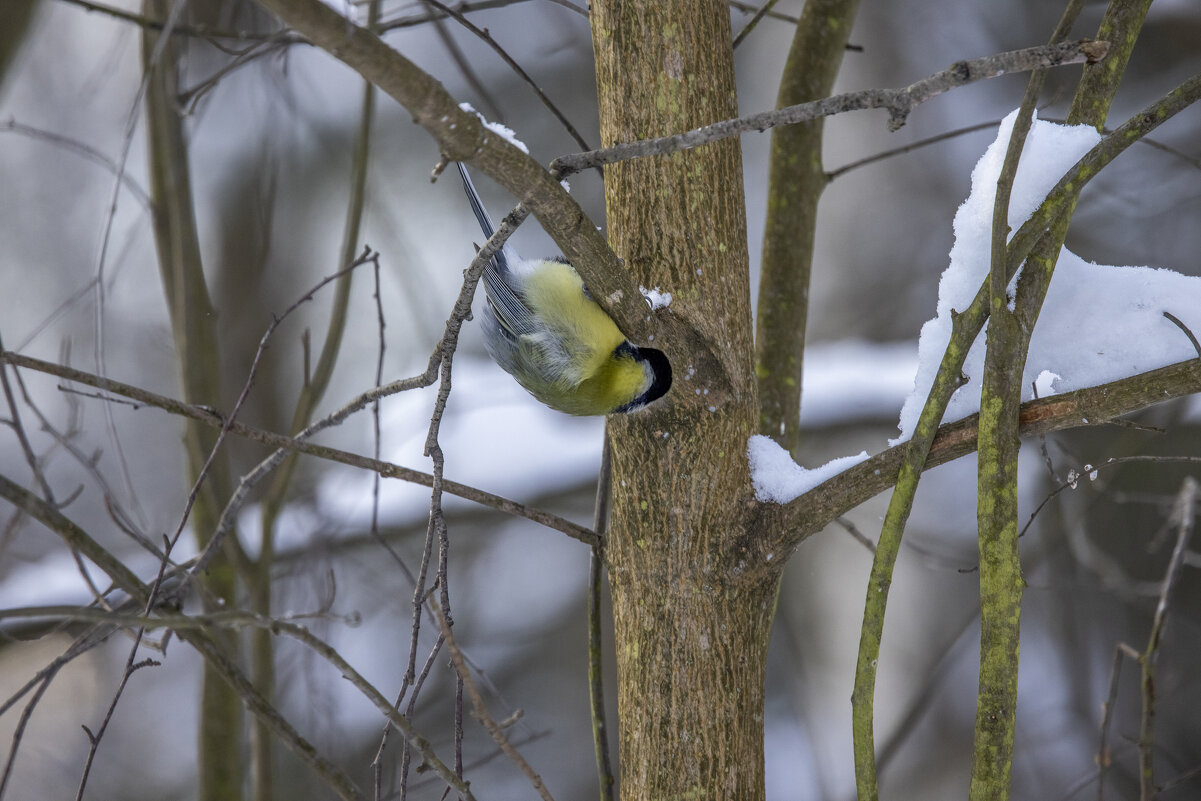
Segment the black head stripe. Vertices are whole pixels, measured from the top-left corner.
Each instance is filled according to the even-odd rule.
[[[615,357],[628,357],[647,364],[651,368],[652,382],[646,391],[628,403],[614,410],[618,413],[627,413],[643,408],[667,393],[672,385],[672,369],[669,361],[662,351],[650,348],[638,348],[625,340],[614,352]]]
[[[669,391],[672,385],[672,370],[670,362],[664,353],[660,350],[648,348],[642,348],[639,353],[651,367],[654,377],[652,384],[644,395],[644,403],[648,404],[661,397]]]

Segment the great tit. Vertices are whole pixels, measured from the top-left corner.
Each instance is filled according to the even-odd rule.
[[[522,261],[507,243],[485,266],[483,278],[487,302],[483,308],[482,324],[485,346],[494,361],[539,401],[556,410],[575,415],[598,415],[633,412],[663,396],[671,387],[672,373],[669,361],[661,350],[638,347],[627,340],[614,322],[589,295],[577,271],[563,259]],[[491,237],[495,229],[463,164],[457,163],[465,191],[485,237]]]

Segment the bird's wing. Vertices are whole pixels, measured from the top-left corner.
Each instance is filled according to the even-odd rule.
[[[501,327],[512,337],[519,337],[535,333],[537,329],[534,318],[534,314],[507,280],[513,273],[501,274],[490,264],[485,266],[484,277],[485,291],[488,304]]]

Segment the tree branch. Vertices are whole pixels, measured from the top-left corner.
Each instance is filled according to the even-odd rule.
[[[1137,114],[1096,145],[1063,176],[1036,211],[1010,239],[1007,270],[1010,280],[1046,231],[1066,210],[1062,200],[1074,193],[1132,144],[1201,98],[1201,74],[1187,80]],[[756,535],[755,543],[739,544],[744,553],[776,557],[790,553],[803,538],[823,527],[825,523],[896,483],[904,454],[895,452],[911,443],[902,443],[822,484],[789,505],[777,525],[768,526],[774,533]],[[987,319],[988,286],[986,281],[971,304],[955,316],[951,338],[931,392],[950,393],[958,386],[959,373],[968,350]],[[1156,390],[1147,390],[1140,403],[1131,398],[1129,405],[1099,414],[1082,415],[1102,422],[1150,404],[1196,392],[1198,388],[1184,388],[1176,395],[1157,396]],[[1079,392],[1086,393],[1111,387],[1139,387],[1141,380],[1160,375],[1171,367]],[[933,464],[934,450],[922,462],[927,468],[975,450],[975,434],[973,421],[972,446]],[[1022,430],[1021,434],[1036,433],[1077,425],[1071,418],[1059,425],[1039,430]],[[861,471],[888,470],[889,479],[878,482],[878,476],[864,476]],[[1072,393],[1045,400],[1049,402],[1076,396]],[[932,428],[942,416],[940,411],[929,423]],[[843,480],[850,482],[846,487],[832,487]],[[888,455],[883,466],[875,460]],[[861,479],[867,481],[867,487],[856,486]],[[1195,362],[1181,362],[1177,367]]]
[[[488,29],[483,29],[475,25],[459,10],[450,7],[436,0],[425,0],[425,4],[452,18],[464,28],[487,44],[535,94],[543,105],[560,123],[571,138],[583,149],[590,150],[590,146],[566,116],[526,71],[492,36]]]
[[[826,523],[892,486],[909,445],[902,443],[880,453],[830,479],[785,506],[762,504],[764,524],[737,544],[747,570],[765,568],[795,549],[804,539],[822,529]],[[1106,384],[1026,402],[1021,406],[1020,431],[1023,437],[1076,427],[1105,425],[1128,413],[1162,402],[1201,392],[1201,359],[1193,359]],[[922,469],[927,470],[977,450],[978,414],[940,427]]]
[[[220,412],[204,406],[196,406],[137,387],[65,366],[7,351],[0,351],[0,362],[41,372],[86,385],[185,417],[215,428],[221,428],[225,421]],[[430,474],[388,462],[282,435],[234,421],[229,432],[272,447],[302,453],[374,472],[385,478],[394,478],[431,488],[433,479]],[[599,543],[597,535],[589,529],[554,515],[470,486],[451,481],[443,481],[443,488],[446,492],[514,516],[525,518],[567,535],[590,546]]]
[[[903,126],[910,112],[917,106],[933,97],[964,85],[1010,73],[1096,61],[1104,58],[1108,48],[1107,42],[1084,39],[1076,42],[1011,51],[955,63],[951,67],[908,86],[894,89],[872,89],[836,95],[823,99],[707,125],[684,133],[616,145],[612,147],[556,158],[551,167],[560,174],[567,175],[595,166],[654,155],[668,154],[752,131],[761,132],[774,126],[793,124],[851,111],[885,108],[889,111],[889,128],[894,131]]]
[[[217,613],[194,619],[172,611],[168,605],[157,609],[162,618],[151,621],[148,609],[140,617],[121,613],[84,612],[67,607],[29,608],[8,613],[37,615],[67,613],[87,620],[93,613],[118,625],[162,626],[170,628],[199,651],[240,696],[249,709],[305,761],[344,799],[357,799],[362,796],[347,776],[318,753],[251,684],[213,639],[209,630],[214,622],[235,627],[245,626],[266,627],[299,640],[331,664],[384,714],[438,775],[467,799],[473,799],[467,784],[460,779],[433,753],[432,746],[384,696],[360,674],[331,646],[310,633],[305,627],[286,620],[236,612]],[[120,588],[141,605],[150,598],[150,588],[122,563],[76,524],[52,506],[0,474],[0,496],[56,533],[72,548],[78,550],[104,570]],[[166,603],[168,593],[159,601]]]
[[[527,154],[486,127],[477,114],[463,110],[441,83],[366,29],[355,24],[318,0],[259,0],[261,4],[321,48],[338,58],[400,103],[433,138],[448,159],[462,161],[497,181],[520,201],[536,218],[585,280],[595,300],[611,315],[625,334],[636,342],[646,342],[656,328],[634,280],[607,244],[606,238],[559,183],[560,177],[553,175]]]
[[[764,228],[759,289],[756,304],[755,364],[759,397],[759,433],[768,436],[795,455],[800,443],[799,425],[811,272],[820,196],[829,182],[822,163],[824,118],[807,123],[777,128],[772,132],[766,219]],[[834,84],[858,6],[858,0],[815,0],[806,3],[792,42],[780,86],[776,105],[784,107],[828,96]]]
[[[362,796],[345,773],[327,760],[283,718],[270,702],[258,692],[221,646],[206,631],[179,632],[179,637],[198,650],[213,671],[222,677],[256,717],[266,723],[277,737],[315,772],[340,798],[351,801]],[[61,512],[0,474],[0,496],[59,535],[71,548],[79,551],[108,574],[115,584],[140,604],[145,604],[150,596],[150,589],[129,568]]]

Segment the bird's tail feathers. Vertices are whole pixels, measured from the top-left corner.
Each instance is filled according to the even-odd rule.
[[[484,207],[468,171],[462,162],[456,162],[468,200],[485,238],[491,238],[495,231],[495,226]],[[509,271],[509,260],[515,256],[506,243],[493,257],[493,265],[498,272],[503,274]]]

